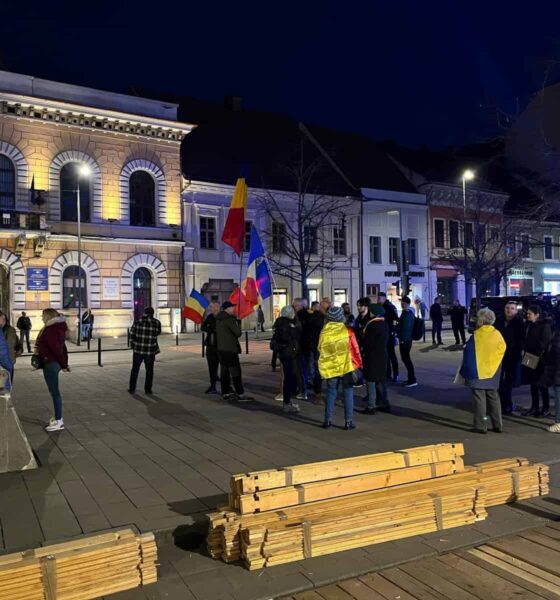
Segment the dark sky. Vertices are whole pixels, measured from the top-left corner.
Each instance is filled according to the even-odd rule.
[[[546,60],[560,59],[560,5],[557,1],[507,2],[500,0],[361,0],[306,0],[277,2],[188,0],[152,2],[120,0],[31,2],[0,2],[0,68],[68,82],[119,91],[137,87],[217,100],[230,93],[242,96],[246,107],[282,112],[311,123],[368,133],[378,139],[395,139],[404,144],[440,146],[481,141],[496,132],[496,107],[511,113],[542,86]],[[560,70],[554,69],[551,81],[559,81]]]

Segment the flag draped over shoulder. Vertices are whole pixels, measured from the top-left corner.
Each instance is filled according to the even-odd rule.
[[[202,322],[205,311],[209,304],[209,301],[201,294],[193,288],[186,305],[182,311],[182,316],[193,321],[198,324]]]
[[[466,344],[463,356],[463,362],[461,370],[461,374],[466,380],[491,379],[495,376],[500,366],[505,352],[506,346],[502,336],[493,326],[485,325],[475,330],[473,334]]]
[[[248,189],[244,178],[238,178],[235,188],[227,218],[226,223],[222,235],[222,241],[231,247],[239,257],[242,253],[245,234],[245,219],[247,204]]]

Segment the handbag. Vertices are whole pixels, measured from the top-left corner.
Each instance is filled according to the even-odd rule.
[[[525,351],[522,356],[521,364],[529,369],[536,370],[538,367],[542,356],[538,356],[531,353]]]
[[[35,370],[39,370],[44,368],[44,362],[43,358],[39,355],[34,353],[31,357],[31,365]]]

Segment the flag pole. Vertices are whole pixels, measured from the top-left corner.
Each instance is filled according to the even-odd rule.
[[[242,279],[243,257],[243,247],[239,256],[240,262],[239,279],[238,300],[238,317],[241,322],[241,315],[240,317],[241,309],[241,295],[242,291],[241,287]]]

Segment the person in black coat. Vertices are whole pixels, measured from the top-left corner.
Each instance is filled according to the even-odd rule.
[[[552,331],[550,319],[544,315],[539,305],[533,304],[527,310],[527,324],[523,350],[539,358],[537,369],[531,369],[526,366],[522,366],[522,382],[530,384],[532,404],[530,409],[523,412],[522,416],[532,416],[539,417],[549,415],[549,393],[546,380],[545,365],[548,359],[549,346],[552,340]],[[542,409],[539,407],[542,398]]]
[[[358,317],[354,320],[354,324],[353,328],[356,335],[357,342],[360,347],[362,346],[363,334],[365,327],[371,318],[369,311],[369,307],[371,302],[369,297],[364,297],[359,299],[357,303]]]
[[[320,304],[317,300],[311,303],[311,311],[307,318],[302,331],[302,344],[304,339],[309,348],[309,379],[312,383],[315,396],[313,403],[319,405],[323,405],[322,394],[322,381],[318,367],[318,362],[319,356],[318,347],[320,335],[325,322],[325,316],[320,309]]]
[[[437,340],[437,345],[442,345],[442,334],[443,316],[441,306],[441,297],[436,297],[433,304],[430,308],[430,318],[432,322],[432,339],[433,345],[436,345],[436,338]]]
[[[448,311],[451,318],[452,329],[455,339],[457,345],[466,343],[465,332],[465,320],[468,312],[466,307],[462,306],[460,300],[456,299],[454,302],[452,308]]]
[[[512,400],[512,391],[514,387],[519,387],[521,380],[521,361],[522,349],[524,344],[525,330],[523,322],[518,313],[517,302],[507,302],[504,308],[504,316],[496,322],[496,328],[502,335],[506,344],[506,351],[502,363],[502,368],[499,387],[499,392],[502,410],[502,414],[512,414],[514,407]]]
[[[388,347],[389,331],[385,319],[385,310],[381,304],[370,304],[369,308],[370,318],[364,329],[362,342],[363,374],[367,383],[368,399],[368,406],[365,410],[364,414],[375,414],[376,410],[389,410],[386,382],[387,377]]]
[[[387,348],[387,354],[388,358],[387,365],[387,379],[391,379],[395,382],[399,382],[399,365],[395,350],[396,344],[396,325],[398,321],[398,313],[395,306],[387,297],[386,293],[380,292],[378,296],[379,302],[383,307],[385,311],[385,318],[389,334]]]
[[[553,433],[560,433],[560,328],[556,327],[545,367],[545,376],[547,385],[552,387],[555,401],[555,422],[546,429]]]
[[[293,306],[285,306],[281,311],[281,315],[274,324],[274,333],[271,344],[276,351],[282,364],[283,372],[283,400],[285,412],[299,412],[299,405],[293,402],[292,398],[297,392],[298,385],[296,368],[297,368],[296,362],[300,354],[301,324],[297,318]]]
[[[220,309],[220,305],[216,302],[211,302],[209,306],[209,312],[206,316],[201,326],[201,330],[205,333],[204,343],[210,381],[210,385],[204,393],[211,394],[218,394],[216,386],[218,379],[219,359],[217,345],[216,322],[216,315]]]

